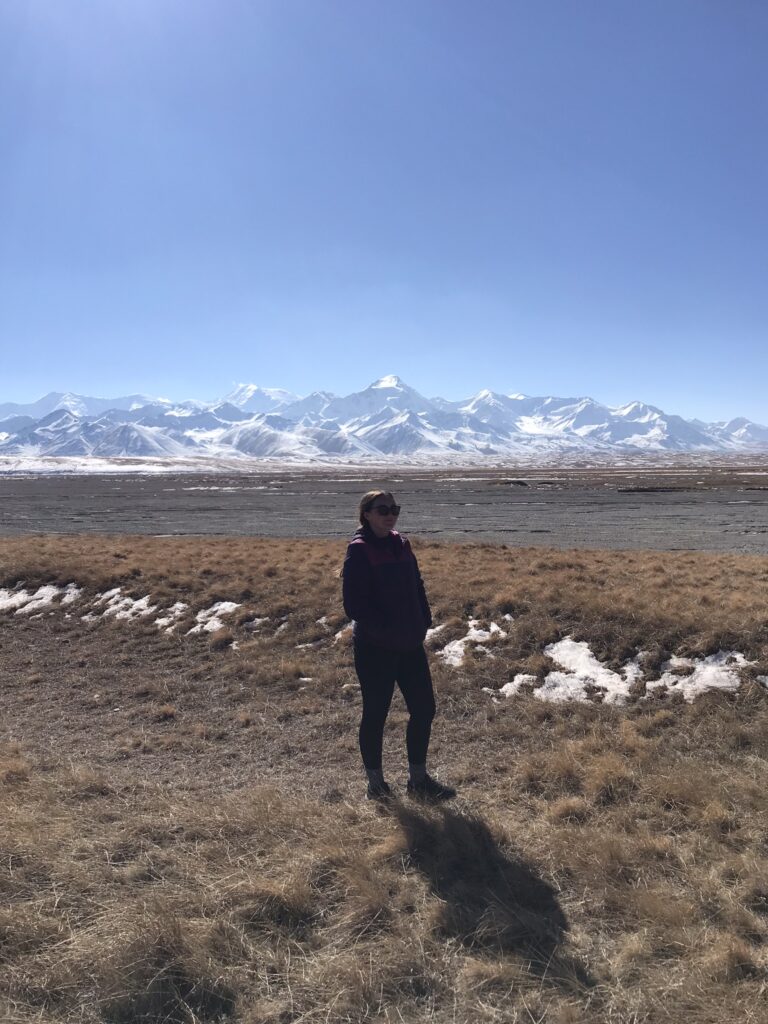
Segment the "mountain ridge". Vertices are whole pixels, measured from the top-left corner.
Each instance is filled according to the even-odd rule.
[[[589,453],[738,452],[768,451],[768,427],[739,417],[713,423],[685,419],[637,399],[613,408],[586,396],[573,397],[509,395],[486,388],[465,399],[426,398],[395,374],[383,376],[361,390],[344,396],[318,390],[303,397],[281,388],[265,388],[255,384],[239,384],[226,395],[211,402],[192,400],[178,402],[138,395],[107,399],[54,391],[27,405],[10,402],[0,404],[0,455],[27,458],[70,455],[88,458],[201,457],[321,462],[428,457],[438,462],[493,457],[501,460],[525,454]]]

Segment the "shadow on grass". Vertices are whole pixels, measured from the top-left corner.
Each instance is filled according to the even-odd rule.
[[[585,968],[560,949],[568,930],[567,920],[552,887],[525,861],[502,850],[488,826],[480,817],[445,807],[418,807],[396,803],[391,810],[406,834],[411,863],[427,877],[433,893],[441,900],[439,926],[445,935],[456,938],[468,947],[500,954],[515,954],[523,959],[532,973],[561,988],[582,992],[596,984]]]
[[[108,1003],[102,1010],[103,1024],[200,1024],[206,1024],[230,1018],[235,1006],[234,995],[225,986],[192,980],[179,966],[168,966],[152,978],[144,989]]]

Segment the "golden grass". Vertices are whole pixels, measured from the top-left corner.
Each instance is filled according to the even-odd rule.
[[[438,641],[442,644],[459,635],[468,617],[493,618],[513,614],[508,647],[516,653],[516,670],[541,675],[548,668],[540,656],[544,646],[566,634],[589,641],[598,658],[616,668],[641,649],[648,653],[647,665],[658,667],[672,652],[697,656],[735,648],[761,663],[755,671],[768,671],[768,562],[762,557],[669,552],[556,551],[540,549],[512,549],[497,545],[453,546],[419,542],[417,552],[433,603],[435,620],[447,624]],[[90,595],[120,586],[135,598],[149,594],[152,603],[165,607],[180,599],[191,604],[184,623],[193,621],[194,613],[220,599],[241,602],[237,624],[248,614],[278,619],[290,615],[293,629],[303,631],[304,643],[325,635],[315,620],[326,614],[334,630],[344,621],[339,609],[337,572],[343,558],[344,544],[321,540],[269,540],[256,538],[48,537],[2,539],[0,543],[0,586],[80,583]]]
[[[717,556],[555,552],[416,545],[438,622],[452,622],[434,644],[463,634],[467,617],[517,616],[491,658],[469,656],[459,670],[432,659],[439,706],[432,760],[461,791],[456,804],[440,810],[399,802],[388,813],[365,803],[355,735],[360,703],[347,641],[332,642],[343,621],[335,575],[344,547],[323,542],[48,537],[0,542],[0,586],[76,581],[92,595],[118,585],[137,598],[153,592],[165,607],[185,599],[193,612],[217,600],[240,601],[249,615],[272,619],[251,632],[246,614],[228,619],[223,635],[169,636],[148,624],[107,621],[87,625],[59,610],[38,620],[4,616],[0,622],[0,692],[5,736],[0,753],[0,1020],[67,1024],[243,1022],[481,1021],[620,1024],[686,1020],[701,1024],[763,1024],[768,977],[768,808],[764,789],[768,754],[768,693],[748,679],[766,668],[766,560]],[[738,694],[708,694],[689,706],[658,696],[620,709],[596,703],[552,707],[527,694],[495,705],[481,687],[500,685],[517,671],[547,672],[543,644],[569,634],[588,640],[605,661],[620,664],[639,649],[652,649],[658,665],[671,653],[709,653],[726,643],[758,661]],[[402,767],[405,715],[397,698],[384,744],[387,767]],[[714,603],[696,604],[704,586]]]

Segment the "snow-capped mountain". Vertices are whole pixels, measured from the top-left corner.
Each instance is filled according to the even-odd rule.
[[[768,445],[768,428],[751,422],[744,418],[736,418],[726,423],[714,425],[720,435],[726,438],[749,444],[761,444]]]
[[[506,459],[571,453],[730,452],[768,451],[768,428],[742,418],[710,424],[682,418],[636,400],[620,407],[608,407],[588,397],[540,397],[484,391],[459,401],[425,397],[396,376],[385,376],[360,391],[342,397],[318,390],[303,398],[283,389],[242,384],[223,398],[210,402],[190,401],[177,403],[135,395],[113,400],[53,393],[30,405],[0,404],[0,456],[24,460],[46,456],[187,458],[191,456],[234,460],[263,459],[314,463],[393,459],[431,463]]]
[[[298,396],[282,389],[262,388],[253,384],[240,384],[231,392],[223,398],[222,402],[230,404],[246,412],[256,413],[272,411],[291,402],[298,400]]]
[[[112,409],[129,410],[143,406],[155,400],[141,395],[134,395],[111,399],[95,398],[69,393],[51,392],[35,402],[27,404],[20,404],[9,402],[0,404],[0,421],[20,415],[38,418],[60,409],[67,410],[81,416],[93,416]],[[160,399],[156,401],[171,406],[170,402]]]
[[[422,412],[431,408],[430,402],[396,376],[386,376],[374,382],[362,391],[340,398],[333,398],[322,411],[323,417],[341,422],[347,422],[376,414],[385,409],[396,410],[400,412]]]

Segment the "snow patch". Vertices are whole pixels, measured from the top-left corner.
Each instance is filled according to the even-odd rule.
[[[500,688],[499,693],[506,698],[516,695],[524,685],[535,686],[537,679],[536,675],[519,673],[515,675],[513,679]]]
[[[637,658],[624,666],[621,675],[602,665],[591,651],[587,642],[578,642],[569,637],[545,647],[544,653],[563,668],[566,672],[550,672],[542,685],[533,692],[538,699],[552,701],[575,700],[588,700],[587,686],[604,690],[604,702],[611,704],[624,704],[630,694],[630,687],[643,676]]]
[[[155,625],[160,629],[164,629],[166,633],[172,632],[174,625],[184,613],[188,607],[188,604],[184,602],[175,602],[165,615],[155,620]]]
[[[213,632],[224,627],[221,616],[232,614],[236,609],[240,607],[240,604],[229,601],[220,601],[213,604],[210,608],[199,611],[196,616],[196,625],[191,628],[186,635],[197,634],[203,632]]]
[[[16,611],[16,615],[27,615],[47,607],[51,605],[55,599],[60,593],[60,588],[53,585],[46,585],[39,588],[37,592],[32,597],[30,601]]]
[[[268,617],[256,617],[243,624],[243,629],[250,631],[255,631],[265,622],[269,621]]]
[[[646,683],[646,690],[651,692],[663,688],[669,693],[681,692],[686,702],[692,702],[696,697],[709,690],[717,689],[726,692],[736,692],[740,686],[739,670],[752,665],[741,653],[722,650],[697,661],[687,658],[673,657],[662,666],[663,672],[661,679]],[[689,674],[681,675],[679,670],[685,670]]]
[[[133,598],[127,595],[121,596],[121,588],[117,587],[97,597],[94,603],[96,605],[106,605],[100,616],[129,620],[150,614],[157,610],[157,606],[150,605],[148,595],[138,599]],[[96,614],[81,617],[87,621],[100,617]]]
[[[12,591],[5,589],[0,589],[0,612],[11,611],[19,615],[30,615],[52,605],[59,596],[61,605],[70,604],[78,598],[82,591],[75,584],[71,583],[64,588],[54,585],[43,585],[34,592],[30,592],[25,589]]]
[[[504,638],[507,634],[495,623],[491,623],[488,630],[478,628],[480,620],[470,619],[468,623],[468,633],[462,638],[449,642],[441,651],[437,652],[437,656],[442,657],[447,664],[456,667],[460,666],[464,659],[466,646],[470,643],[483,644],[496,635]]]
[[[536,699],[553,702],[588,701],[591,690],[602,691],[604,703],[622,705],[630,698],[632,685],[643,680],[643,652],[639,653],[618,672],[614,672],[598,661],[587,643],[568,637],[546,647],[544,651],[560,668],[547,674],[541,686],[533,689]],[[702,659],[696,660],[674,656],[664,665],[662,678],[646,683],[646,698],[655,691],[664,690],[668,693],[680,692],[688,703],[707,690],[738,691],[740,684],[740,670],[753,664],[739,652],[721,651]],[[523,686],[536,684],[536,676],[519,674],[497,691],[486,687],[483,692],[507,698],[517,695]],[[768,676],[761,676],[757,680],[768,688]]]
[[[33,596],[28,591],[24,590],[13,592],[3,588],[0,592],[0,612],[5,611],[15,611],[30,601]]]

